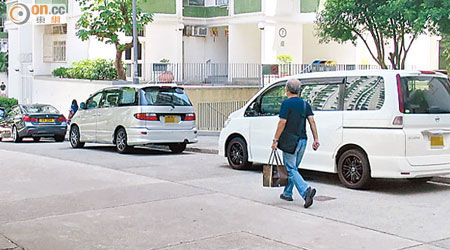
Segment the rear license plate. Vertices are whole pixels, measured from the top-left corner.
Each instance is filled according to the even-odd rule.
[[[444,145],[444,143],[443,136],[431,136],[430,143],[431,143],[431,147],[443,147]]]
[[[39,119],[39,123],[54,123],[55,121],[55,119]]]
[[[165,123],[178,123],[178,117],[176,116],[165,116]]]

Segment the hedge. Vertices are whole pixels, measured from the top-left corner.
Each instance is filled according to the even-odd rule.
[[[114,61],[110,60],[102,59],[98,59],[92,60],[88,59],[86,60],[82,60],[78,62],[74,62],[70,68],[62,67],[53,70],[52,75],[56,77],[69,78],[81,79],[98,80],[113,80],[117,79],[117,74],[116,70],[114,66]]]
[[[1,107],[5,108],[6,112],[10,112],[9,111],[13,106],[18,104],[18,100],[13,98],[10,98],[0,97],[0,107]]]

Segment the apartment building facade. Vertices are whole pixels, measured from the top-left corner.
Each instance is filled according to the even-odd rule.
[[[138,3],[144,11],[154,13],[154,21],[146,26],[145,30],[139,36],[138,70],[142,81],[154,81],[162,71],[157,66],[161,61],[169,62],[172,71],[176,74],[184,74],[202,75],[200,79],[192,78],[189,83],[205,80],[205,71],[214,71],[214,77],[220,77],[230,80],[230,70],[236,75],[235,79],[253,78],[260,73],[259,65],[277,63],[277,55],[291,55],[294,64],[310,64],[316,60],[332,61],[338,64],[375,64],[364,46],[360,43],[356,45],[331,43],[322,45],[314,35],[314,22],[317,12],[324,3],[319,0],[149,0]],[[76,23],[81,14],[81,10],[75,0],[7,0],[8,7],[17,2],[30,4],[49,3],[66,4],[68,11],[58,22],[53,24],[32,22],[20,25],[9,22],[4,23],[9,37],[9,82],[18,84],[9,90],[14,92],[13,96],[21,96],[24,102],[29,101],[28,92],[34,76],[50,75],[53,69],[63,66],[70,66],[72,62],[88,58],[104,58],[115,59],[115,48],[97,41],[94,37],[87,41],[82,41],[75,36],[77,29]],[[411,51],[407,62],[408,66],[423,69],[437,69],[439,65],[439,38],[423,36],[415,44]],[[123,59],[128,69],[128,76],[131,77],[133,54],[131,50],[124,53]],[[130,41],[132,38],[123,34],[121,39]]]

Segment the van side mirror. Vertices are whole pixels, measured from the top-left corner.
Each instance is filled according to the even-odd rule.
[[[86,109],[86,104],[83,102],[80,103],[80,108],[82,109]]]

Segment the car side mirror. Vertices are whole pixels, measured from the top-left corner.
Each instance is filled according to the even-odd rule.
[[[86,109],[86,105],[83,101],[81,104],[80,102],[80,108],[82,109]]]

